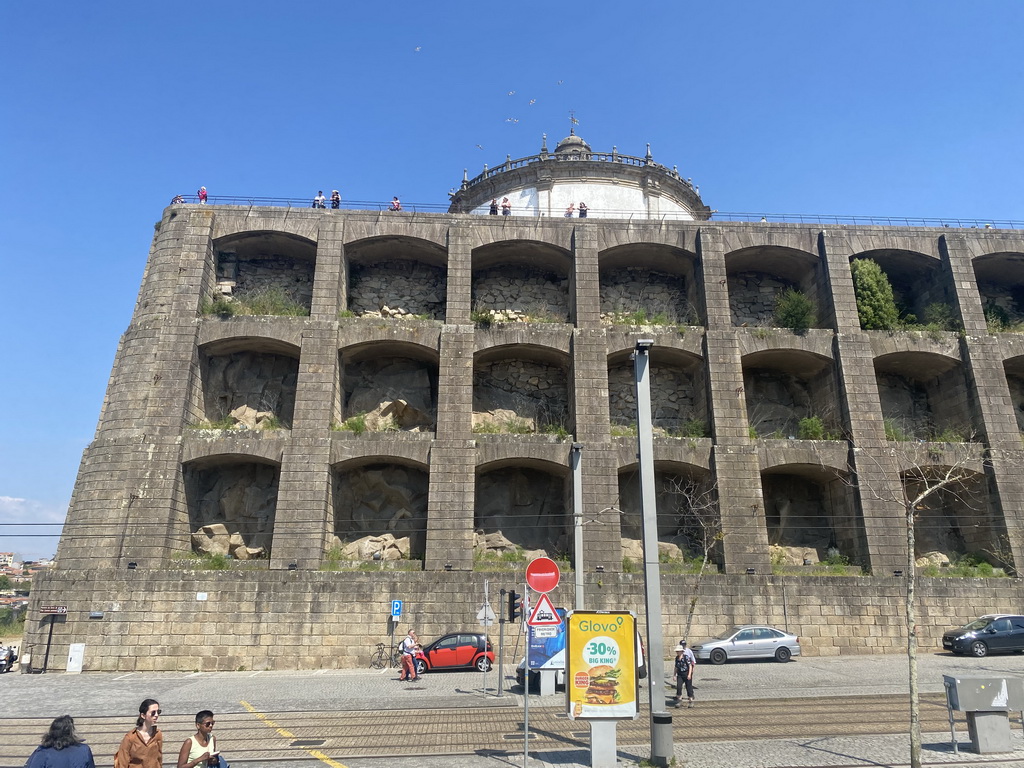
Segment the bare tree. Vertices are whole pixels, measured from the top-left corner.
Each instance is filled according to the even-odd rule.
[[[699,598],[699,589],[704,575],[712,559],[713,553],[720,545],[725,536],[718,507],[717,485],[708,481],[675,475],[664,478],[666,490],[674,498],[678,525],[677,537],[687,550],[698,553],[700,564],[695,576],[683,637],[689,637],[696,608]]]
[[[969,443],[955,449],[937,450],[917,443],[891,442],[886,453],[880,456],[873,456],[868,452],[859,452],[860,460],[874,466],[873,476],[887,480],[876,484],[861,476],[855,482],[844,476],[844,481],[856,485],[864,497],[890,504],[898,504],[903,508],[907,548],[905,617],[909,674],[911,768],[921,768],[921,735],[917,655],[916,596],[916,546],[915,523],[916,513],[927,508],[925,503],[939,494],[950,494],[966,502],[973,480],[978,477],[980,460],[976,451],[972,450]],[[901,483],[890,483],[893,477],[901,478]]]

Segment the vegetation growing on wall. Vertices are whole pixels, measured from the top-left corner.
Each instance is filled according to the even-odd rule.
[[[814,302],[801,291],[791,287],[780,293],[776,299],[774,319],[777,327],[787,328],[797,333],[804,333],[816,323],[816,308]]]
[[[237,315],[309,316],[310,312],[309,308],[296,301],[281,288],[274,286],[270,286],[245,293],[239,293],[232,297],[219,296],[211,301],[204,301],[200,311],[204,315],[216,315],[222,317],[229,317]]]
[[[877,263],[871,259],[854,259],[851,264],[856,300],[861,327],[865,330],[894,330],[899,322],[899,315],[890,281]]]

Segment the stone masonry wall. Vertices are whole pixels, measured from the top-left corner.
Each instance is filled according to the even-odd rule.
[[[376,317],[401,317],[409,315],[425,316],[430,319],[443,320],[447,286],[447,280],[443,269],[418,262],[405,260],[394,260],[373,264],[354,264],[350,266],[349,309],[355,316]]]
[[[472,306],[476,312],[488,312],[501,321],[515,321],[530,318],[559,322],[567,322],[569,314],[568,293],[568,279],[538,270],[519,267],[502,266],[479,271],[473,275]]]
[[[481,574],[462,572],[409,573],[383,569],[378,572],[323,572],[127,571],[122,569],[72,573],[56,571],[38,575],[33,588],[34,602],[68,605],[68,616],[55,621],[49,669],[63,669],[70,642],[86,643],[84,671],[187,671],[348,668],[366,667],[375,644],[386,639],[391,599],[405,600],[399,634],[414,626],[421,638],[430,639],[453,629],[476,628],[484,578],[489,578],[492,603],[498,613],[497,590],[523,583],[523,573]],[[903,616],[905,582],[899,578],[816,578],[710,575],[702,579],[690,641],[695,642],[738,623],[765,622],[798,633],[807,657],[905,652]],[[917,583],[919,644],[923,652],[939,650],[942,631],[985,613],[1013,610],[1024,600],[1024,584],[1010,579],[971,580],[922,578]],[[589,574],[586,579],[587,606],[595,610],[635,610],[643,621],[643,579],[637,574]],[[682,637],[694,576],[662,576],[663,633],[667,647]],[[41,667],[50,621],[33,614],[27,624],[24,652],[31,655],[34,668]],[[564,577],[551,597],[557,606],[573,606],[573,579]],[[505,664],[518,662],[507,630]],[[91,610],[103,612],[102,619],[88,619]],[[491,638],[497,652],[497,632],[494,626]]]

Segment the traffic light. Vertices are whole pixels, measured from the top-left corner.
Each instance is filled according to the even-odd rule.
[[[508,594],[508,621],[514,623],[518,617],[522,617],[522,595],[518,594],[515,590],[511,590]]]

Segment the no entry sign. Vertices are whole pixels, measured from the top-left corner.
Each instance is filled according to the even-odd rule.
[[[548,557],[539,557],[530,562],[526,570],[526,579],[528,586],[536,592],[545,593],[552,591],[558,584],[560,577],[560,572],[556,563]]]

